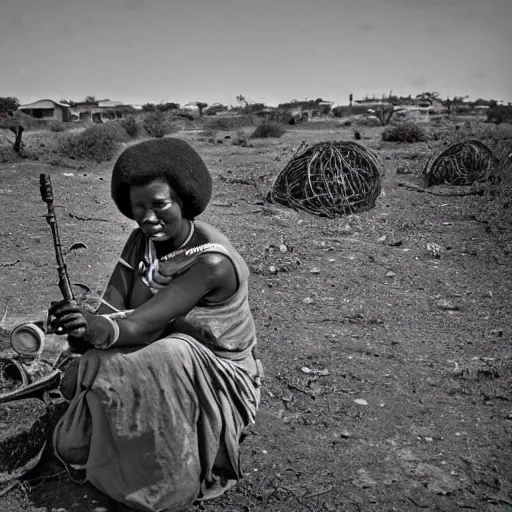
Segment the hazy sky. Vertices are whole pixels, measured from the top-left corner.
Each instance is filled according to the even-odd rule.
[[[199,101],[236,104],[236,96],[241,94],[254,101],[263,101],[271,105],[288,100],[320,97],[339,103],[346,103],[351,92],[356,99],[366,94],[415,94],[425,91],[437,91],[443,95],[466,95],[512,101],[512,0],[0,0],[0,96],[17,96],[23,104],[43,98],[81,100],[87,95],[135,103],[167,101]]]

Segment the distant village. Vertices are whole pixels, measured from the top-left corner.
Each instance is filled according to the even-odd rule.
[[[299,101],[295,100],[272,107],[259,103],[253,103],[238,95],[239,106],[226,106],[219,103],[208,104],[203,102],[192,102],[181,105],[174,103],[147,104],[143,105],[129,104],[108,99],[98,100],[91,96],[86,98],[83,102],[74,102],[63,100],[44,99],[28,104],[20,105],[19,110],[37,119],[62,122],[85,121],[99,123],[144,112],[169,111],[191,118],[204,115],[223,115],[246,113],[265,118],[271,118],[278,112],[286,111],[292,119],[306,121],[320,117],[344,117],[352,115],[365,115],[372,118],[376,109],[392,108],[397,117],[410,115],[423,116],[446,113],[484,112],[491,107],[499,105],[497,101],[481,99],[472,102],[466,97],[455,97],[451,99],[441,99],[438,93],[423,93],[416,96],[398,97],[391,94],[381,98],[369,97],[353,100],[351,94],[347,105],[337,105],[333,102],[320,99]]]

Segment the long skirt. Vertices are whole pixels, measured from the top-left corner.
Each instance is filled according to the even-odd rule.
[[[254,360],[251,355],[241,364],[221,358],[190,336],[174,335],[138,349],[90,350],[81,357],[75,394],[56,427],[53,436],[55,454],[66,464],[85,466],[87,480],[114,500],[140,511],[157,512],[171,512],[183,510],[222,482],[237,480],[241,477],[239,458],[239,443],[244,428],[253,423],[260,398],[259,382],[256,374]]]

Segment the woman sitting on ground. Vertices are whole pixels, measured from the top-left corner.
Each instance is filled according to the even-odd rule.
[[[212,179],[202,159],[188,143],[177,139],[165,138],[141,142],[124,150],[115,164],[112,176],[112,197],[120,211],[139,225],[130,235],[109,282],[100,307],[94,315],[72,303],[60,302],[50,308],[50,324],[58,333],[67,334],[70,346],[81,353],[75,389],[67,409],[54,430],[54,452],[66,465],[85,468],[88,481],[116,501],[142,511],[181,511],[198,499],[206,499],[221,494],[241,477],[239,445],[243,429],[254,422],[260,398],[259,367],[253,353],[256,342],[255,326],[248,302],[248,267],[226,237],[210,225],[194,219],[206,208],[211,196]]]

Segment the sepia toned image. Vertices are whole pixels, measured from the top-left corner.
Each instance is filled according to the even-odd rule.
[[[1,0],[0,5],[0,283],[0,512],[443,512],[512,510],[512,29],[512,2],[505,0]]]

